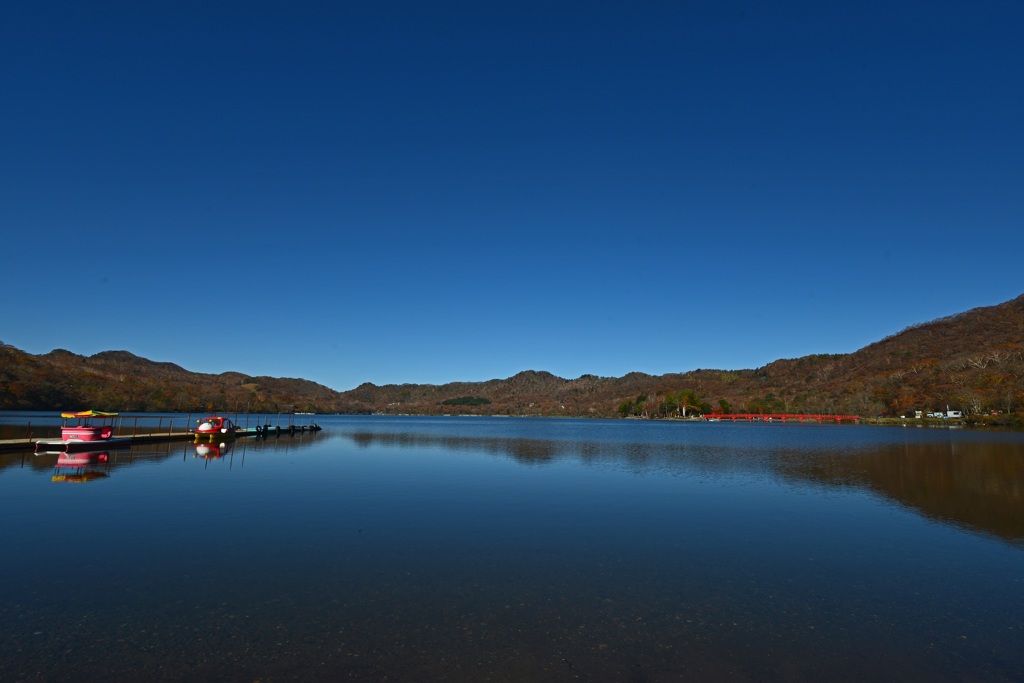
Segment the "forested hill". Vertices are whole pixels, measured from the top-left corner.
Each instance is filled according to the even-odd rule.
[[[95,409],[117,411],[190,412],[206,410],[238,412],[277,412],[304,411],[315,406],[330,407],[332,411],[359,410],[361,406],[349,406],[340,392],[307,380],[251,376],[231,371],[216,375],[190,372],[172,363],[154,362],[125,351],[107,351],[87,357],[59,349],[43,355],[31,355],[5,344],[0,344],[0,408],[7,410],[36,409],[42,410]]]
[[[634,373],[616,379],[589,375],[567,380],[545,372],[525,371],[506,379],[438,385],[363,385],[342,393],[308,380],[249,376],[231,371],[216,375],[191,372],[171,363],[154,362],[121,350],[84,357],[61,349],[37,356],[0,343],[0,410],[59,410],[86,408],[122,411],[186,412],[273,412],[546,415],[611,417],[628,415],[669,416],[697,411],[845,413],[865,416],[906,414],[910,411],[953,408],[972,415],[1016,411],[1024,400],[1024,297],[914,326],[850,354],[820,355],[780,360],[753,370],[703,370],[657,376]]]

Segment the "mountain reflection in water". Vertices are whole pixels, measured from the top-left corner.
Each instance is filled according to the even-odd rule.
[[[955,441],[888,443],[848,449],[738,448],[717,444],[574,441],[501,437],[474,437],[408,432],[399,433],[356,431],[343,434],[362,449],[377,446],[409,448],[437,447],[455,451],[478,451],[514,459],[523,464],[544,465],[563,459],[576,459],[585,463],[619,464],[631,469],[704,473],[724,473],[738,471],[764,471],[785,480],[828,487],[849,487],[867,490],[934,520],[1024,546],[1024,443]],[[786,426],[760,426],[764,429],[786,429]]]
[[[323,416],[321,434],[199,445],[184,441],[131,448],[62,468],[58,455],[0,454],[0,547],[10,549],[14,569],[0,583],[0,681],[270,680],[623,681],[807,680],[1024,681],[1024,588],[1020,517],[1024,435],[861,426],[759,425],[641,421]],[[88,486],[51,483],[53,476],[87,467],[111,475]]]
[[[920,513],[933,520],[992,535],[1019,545],[1024,545],[1024,444],[963,443],[913,443],[890,445],[845,454],[832,452],[800,453],[780,458],[778,470],[784,476],[831,486],[852,486],[872,491]]]

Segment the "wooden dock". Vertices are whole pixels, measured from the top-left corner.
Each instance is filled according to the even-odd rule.
[[[0,440],[0,451],[14,451],[27,450],[39,452],[72,452],[127,449],[136,444],[153,443],[172,441],[196,441],[204,443],[220,440],[255,437],[267,438],[321,431],[319,425],[290,425],[286,427],[275,426],[267,424],[254,428],[240,429],[230,434],[199,435],[191,431],[160,431],[141,434],[116,435],[110,439],[98,441],[65,441],[54,437],[41,438],[29,437],[22,439],[14,439]]]

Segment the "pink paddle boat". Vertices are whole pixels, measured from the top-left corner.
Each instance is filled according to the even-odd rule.
[[[112,438],[114,430],[113,420],[118,414],[92,410],[76,412],[65,412],[60,415],[64,420],[61,431],[61,437],[64,442],[79,442],[106,441]],[[68,422],[73,419],[73,423]]]

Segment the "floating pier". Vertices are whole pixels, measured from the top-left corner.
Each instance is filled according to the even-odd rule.
[[[29,436],[23,439],[12,439],[0,440],[0,451],[33,450],[38,453],[47,452],[79,452],[83,451],[127,449],[136,444],[165,442],[170,441],[195,441],[201,443],[207,443],[231,439],[257,437],[262,438],[288,436],[321,431],[322,427],[314,423],[303,425],[276,426],[268,423],[254,428],[242,428],[230,433],[198,434],[194,430],[182,431],[158,431],[143,433],[117,434],[106,440],[64,440],[52,437],[36,438]]]

